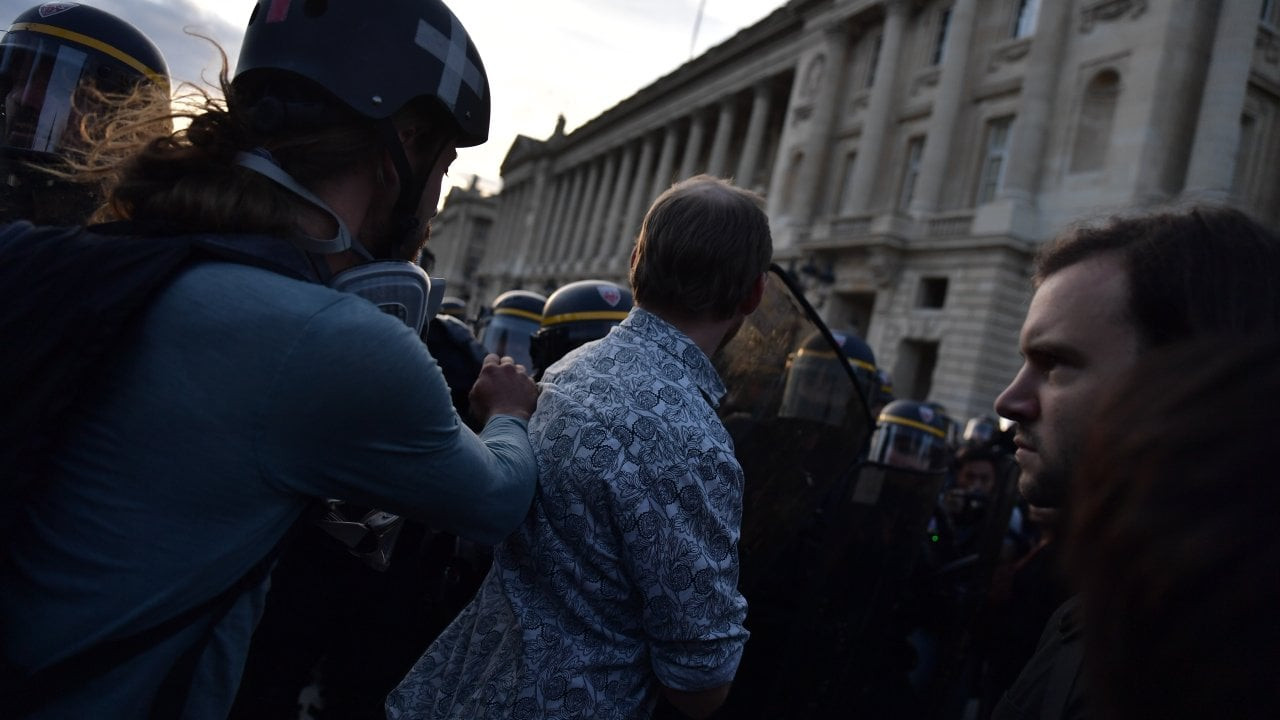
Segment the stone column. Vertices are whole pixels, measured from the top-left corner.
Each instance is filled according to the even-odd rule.
[[[672,184],[672,180],[678,135],[677,123],[673,121],[666,126],[662,148],[657,167],[652,182],[651,200]]]
[[[565,263],[578,261],[582,256],[582,250],[587,240],[590,219],[601,169],[600,159],[594,159],[584,163],[586,170],[586,181],[580,192],[575,198],[577,205],[573,216],[574,220],[568,243],[560,260],[562,268]]]
[[[570,181],[566,190],[560,220],[555,231],[548,244],[548,253],[544,256],[543,271],[556,267],[564,256],[573,233],[574,223],[580,203],[581,189],[585,174],[585,167],[579,166],[570,172]]]
[[[531,269],[539,271],[551,252],[551,246],[558,235],[558,228],[562,224],[567,192],[567,184],[569,179],[566,173],[562,173],[552,180],[548,201],[547,220],[538,231],[537,247],[531,254]]]
[[[690,117],[690,130],[678,178],[682,180],[697,174],[699,158],[701,154],[705,138],[706,122],[706,114],[700,109],[694,111]]]
[[[819,191],[819,184],[829,152],[832,132],[838,111],[837,102],[844,84],[846,55],[849,43],[848,29],[842,23],[824,29],[822,55],[826,68],[813,100],[812,119],[804,145],[804,157],[799,169],[796,187],[790,195],[799,206],[792,219],[799,224],[807,223],[813,218],[825,193]]]
[[[735,183],[742,187],[752,189],[759,160],[769,113],[771,108],[770,82],[766,80],[757,84],[754,90],[752,108],[747,127],[745,142],[735,175]]]
[[[509,248],[513,245],[520,201],[525,191],[524,186],[505,187],[496,200],[498,209],[489,237],[489,241],[481,260],[478,272],[502,275],[510,272],[509,259],[511,255]]]
[[[625,211],[627,198],[634,181],[634,177],[637,148],[632,144],[621,149],[623,156],[602,233],[602,238],[598,258],[607,262],[622,243],[618,240],[621,230],[620,224]]]
[[[732,95],[723,100],[720,106],[707,172],[712,175],[722,177],[728,173],[728,162],[730,146],[736,120],[735,116],[734,99]]]
[[[535,182],[530,182],[520,189],[515,204],[512,221],[509,226],[507,236],[503,243],[502,249],[503,255],[497,258],[500,263],[505,259],[509,267],[508,272],[514,277],[519,277],[526,265],[526,258],[529,248],[529,215],[536,192]]]
[[[884,153],[884,141],[892,122],[894,87],[897,81],[899,59],[902,52],[904,32],[909,6],[908,0],[887,0],[885,23],[875,79],[857,150],[851,182],[851,205],[855,213],[869,212],[874,188],[879,177],[881,157]],[[1065,5],[1069,3],[1051,3]]]
[[[939,83],[934,95],[920,169],[910,210],[914,214],[931,214],[940,210],[943,182],[948,177],[947,166],[957,125],[956,121],[964,96],[966,74],[969,68],[970,49],[976,13],[977,0],[956,0],[953,5],[941,60]]]
[[[597,191],[594,199],[589,222],[587,227],[586,240],[579,253],[575,253],[575,257],[585,261],[595,258],[601,243],[605,214],[616,180],[615,173],[617,166],[618,151],[612,151],[607,154],[604,160],[604,166]]]
[[[623,219],[623,224],[620,230],[624,250],[629,253],[629,244],[639,230],[643,215],[653,198],[647,195],[650,185],[650,170],[655,152],[653,134],[644,137],[631,188],[631,193]]]
[[[1186,178],[1184,193],[1212,200],[1224,200],[1230,195],[1235,175],[1235,165],[1239,152],[1241,120],[1257,32],[1262,0],[1238,0],[1222,3],[1202,97]]]
[[[1002,188],[997,195],[1029,207],[1033,204],[1037,192],[1052,119],[1053,103],[1056,96],[1066,38],[1069,33],[1070,2],[1041,2],[1035,30],[1028,53],[1017,113],[1012,125]]]
[[[551,163],[548,159],[540,158],[535,167],[532,184],[523,203],[518,227],[512,274],[516,277],[520,277],[529,272],[535,260],[535,254],[540,247],[537,243],[537,238],[544,237],[553,207],[553,186],[550,182],[549,175]]]

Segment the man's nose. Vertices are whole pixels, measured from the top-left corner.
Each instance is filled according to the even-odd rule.
[[[1024,366],[1009,385],[997,398],[994,404],[994,408],[998,415],[1016,422],[1027,422],[1034,419],[1038,414],[1038,404],[1032,383]]]

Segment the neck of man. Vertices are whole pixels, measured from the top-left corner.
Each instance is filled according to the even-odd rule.
[[[728,319],[720,320],[709,320],[702,318],[677,316],[648,308],[645,308],[675,327],[687,336],[710,358],[729,340],[742,324],[744,316],[737,313]]]

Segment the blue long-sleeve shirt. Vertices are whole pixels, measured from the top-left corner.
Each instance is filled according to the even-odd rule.
[[[477,437],[456,416],[439,369],[413,330],[358,297],[243,265],[206,261],[182,272],[133,325],[101,375],[100,395],[79,406],[54,457],[55,468],[18,515],[0,565],[0,648],[5,663],[28,673],[106,641],[129,636],[214,596],[253,569],[315,498],[333,497],[402,514],[482,542],[495,543],[522,520],[532,496],[537,469],[522,420],[496,415]],[[49,705],[39,717],[133,717],[149,705],[164,674],[202,631],[191,627]],[[184,717],[226,717],[267,588],[265,583],[242,594],[218,624],[202,653]]]

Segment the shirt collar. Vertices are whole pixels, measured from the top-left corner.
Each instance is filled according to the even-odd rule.
[[[638,307],[633,307],[628,316],[619,325],[654,343],[679,363],[688,373],[691,379],[713,408],[718,407],[719,401],[727,392],[721,378],[708,357],[690,338],[673,325],[653,313]]]

